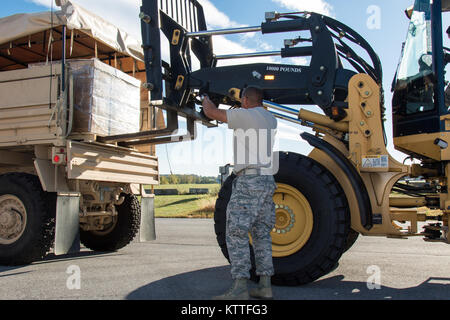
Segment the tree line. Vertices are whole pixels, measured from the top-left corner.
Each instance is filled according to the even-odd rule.
[[[210,184],[219,183],[220,179],[221,178],[215,177],[210,177],[194,175],[184,175],[174,174],[172,175],[160,175],[160,184]]]

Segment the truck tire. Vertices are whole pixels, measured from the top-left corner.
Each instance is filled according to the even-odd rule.
[[[9,173],[0,176],[0,265],[25,265],[44,258],[51,248],[53,243],[54,235],[54,216],[55,214],[47,204],[48,194],[43,191],[38,177],[36,176],[24,173]]]
[[[279,170],[275,177],[278,187],[274,195],[274,201],[276,205],[276,225],[272,232],[272,246],[275,274],[272,278],[272,283],[277,285],[294,286],[310,283],[334,270],[338,264],[340,258],[347,248],[347,241],[350,230],[350,215],[346,197],[340,185],[333,175],[324,167],[313,159],[295,153],[279,152]],[[219,193],[215,209],[215,231],[218,243],[225,257],[229,260],[226,244],[226,208],[231,195],[231,184],[235,177],[231,175],[224,183]],[[256,279],[253,254],[251,249],[252,268],[251,273],[252,279]]]
[[[139,230],[141,210],[139,200],[135,195],[127,194],[122,194],[125,198],[124,202],[120,205],[116,206],[118,213],[118,221],[103,231],[86,231],[80,230],[80,241],[85,247],[95,251],[100,251],[107,252],[116,251],[128,245],[134,238]]]

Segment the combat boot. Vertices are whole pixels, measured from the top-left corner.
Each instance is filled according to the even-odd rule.
[[[249,296],[247,284],[247,279],[235,279],[230,289],[225,294],[218,296],[213,297],[212,299],[215,300],[248,300]]]
[[[273,295],[271,285],[271,277],[269,276],[260,276],[260,280],[257,287],[250,290],[250,296],[254,298],[260,299],[271,300],[273,299]]]

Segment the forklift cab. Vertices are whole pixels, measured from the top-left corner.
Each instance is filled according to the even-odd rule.
[[[406,41],[403,46],[402,55],[392,87],[393,95],[392,103],[394,140],[397,149],[418,158],[432,158],[436,160],[442,160],[439,155],[438,134],[446,131],[445,118],[448,113],[445,101],[445,68],[449,50],[443,46],[442,13],[450,10],[450,0],[416,0],[414,6],[405,12],[410,20]],[[423,147],[431,141],[432,146]],[[410,143],[411,137],[416,143]],[[424,144],[416,142],[422,140]]]

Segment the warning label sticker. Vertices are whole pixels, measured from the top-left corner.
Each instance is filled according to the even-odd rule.
[[[388,155],[378,155],[376,156],[366,156],[362,158],[362,168],[388,168],[389,164],[388,159],[389,159]]]

